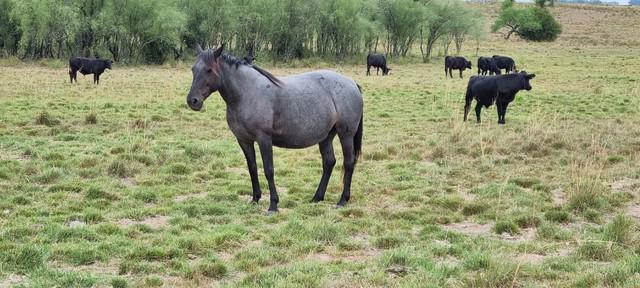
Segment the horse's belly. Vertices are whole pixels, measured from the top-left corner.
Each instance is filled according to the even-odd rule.
[[[329,125],[325,125],[325,127],[321,127],[317,126],[311,129],[303,130],[280,132],[276,131],[272,136],[272,141],[274,146],[285,148],[306,148],[317,144],[326,138],[333,127],[334,124]]]

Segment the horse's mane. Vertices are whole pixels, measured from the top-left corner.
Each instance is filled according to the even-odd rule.
[[[248,66],[252,68],[257,71],[275,85],[279,87],[283,87],[283,82],[275,76],[269,72],[261,68],[254,64],[248,64],[245,60],[241,60],[229,54],[223,53],[219,58],[226,63],[231,66],[235,66],[236,70],[240,65]],[[205,60],[213,60],[214,56],[213,50],[209,49],[203,52],[204,54]]]

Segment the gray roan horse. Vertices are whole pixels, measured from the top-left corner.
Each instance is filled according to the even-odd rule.
[[[201,110],[203,103],[213,92],[218,91],[226,104],[226,116],[229,127],[235,136],[245,156],[251,178],[253,194],[252,202],[257,203],[262,196],[258,178],[254,141],[258,143],[270,192],[269,212],[276,212],[279,201],[274,180],[274,173],[272,147],[303,148],[318,144],[322,156],[323,174],[312,202],[323,201],[328,182],[336,161],[333,149],[332,141],[337,133],[341,144],[344,156],[343,191],[337,207],[345,206],[350,197],[350,189],[352,176],[362,145],[363,123],[363,100],[360,88],[354,81],[331,71],[316,71],[278,79],[267,71],[223,53],[224,45],[214,51],[210,49],[204,50],[199,45],[195,48],[199,56],[192,68],[193,80],[187,99],[190,108],[197,111]]]

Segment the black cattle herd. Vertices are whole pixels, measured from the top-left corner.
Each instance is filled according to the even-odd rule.
[[[508,105],[515,99],[515,94],[521,90],[531,90],[530,80],[534,78],[536,74],[529,74],[524,71],[517,72],[515,62],[512,58],[498,55],[490,57],[479,57],[477,63],[477,76],[472,76],[468,83],[465,97],[464,116],[466,122],[472,100],[476,99],[476,107],[475,107],[477,122],[480,122],[480,111],[483,106],[487,108],[495,103],[497,107],[498,119],[498,124],[505,124],[505,116]],[[100,75],[107,69],[112,69],[112,61],[107,59],[92,59],[80,57],[72,57],[69,62],[69,73],[71,84],[75,80],[77,84],[77,71],[84,75],[93,74],[94,84],[99,84]],[[449,77],[453,78],[452,70],[459,70],[459,77],[463,78],[463,70],[472,69],[472,62],[463,57],[457,56],[445,56],[445,78]],[[382,76],[388,75],[392,69],[387,66],[387,60],[384,54],[368,54],[366,75],[370,75],[371,66],[376,68],[376,76],[382,69]],[[242,59],[247,64],[252,65],[255,58],[252,52]]]
[[[469,80],[465,96],[464,117],[465,122],[467,119],[471,104],[474,99],[476,100],[476,105],[475,109],[477,122],[481,121],[480,113],[483,106],[488,108],[495,103],[497,107],[498,119],[498,124],[505,124],[505,116],[508,105],[514,100],[517,93],[522,90],[531,90],[530,80],[534,78],[536,74],[530,74],[524,71],[517,72],[515,61],[511,58],[506,56],[494,55],[491,57],[479,57],[477,64],[478,68],[476,76],[472,76]],[[463,57],[457,56],[446,56],[444,60],[445,78],[453,78],[452,70],[459,70],[459,77],[463,79],[463,71],[467,69],[472,69],[472,62]],[[369,54],[367,57],[367,75],[370,75],[370,69],[372,66],[383,70],[383,75],[388,75],[389,70],[385,56],[381,54]]]

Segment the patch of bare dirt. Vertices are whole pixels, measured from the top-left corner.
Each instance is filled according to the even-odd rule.
[[[107,263],[100,262],[96,262],[92,264],[88,265],[72,266],[64,263],[60,263],[56,262],[52,263],[52,268],[62,271],[67,272],[82,272],[97,275],[110,275],[114,276],[118,275],[119,271],[119,264],[112,261]]]
[[[340,261],[341,260],[349,262],[364,262],[380,257],[382,253],[380,250],[374,249],[366,249],[368,250],[354,251],[347,254],[341,255],[339,257]]]
[[[25,281],[25,277],[21,275],[14,274],[10,274],[7,278],[0,280],[0,287],[12,287],[19,284],[23,283]]]
[[[228,167],[224,169],[227,170],[225,171],[232,173],[244,176],[249,176],[248,170],[246,168],[232,167]]]
[[[536,235],[536,229],[534,228],[526,228],[522,230],[520,234],[512,235],[505,233],[504,233],[498,237],[500,237],[500,239],[509,241],[518,242],[522,242],[529,241],[534,239]]]
[[[127,177],[121,179],[121,182],[124,186],[129,187],[136,185],[136,184],[133,178]]]
[[[547,256],[538,254],[530,253],[524,253],[519,255],[515,258],[517,262],[524,264],[524,263],[533,264],[538,264],[542,263]]]
[[[627,207],[627,214],[632,217],[638,220],[640,220],[640,204],[634,203]]]
[[[154,217],[147,218],[143,220],[135,220],[127,218],[121,219],[115,222],[117,225],[125,228],[133,225],[140,224],[148,226],[154,229],[158,229],[168,227],[169,223],[170,217],[166,216],[152,216]]]
[[[310,253],[312,254],[308,254],[305,259],[308,261],[313,261],[317,262],[326,263],[332,262],[337,259],[333,256],[329,254],[325,253]]]
[[[566,196],[562,188],[558,188],[551,191],[552,195],[552,200],[554,205],[559,206],[563,206],[566,202]]]
[[[491,233],[492,228],[493,224],[480,224],[468,221],[463,221],[463,222],[448,224],[443,227],[447,230],[458,232],[463,234],[472,235],[486,235]]]
[[[638,189],[634,189],[636,186],[636,181],[633,180],[628,178],[623,178],[610,183],[610,186],[613,191],[620,192],[631,192],[636,194],[640,191],[635,191]]]

